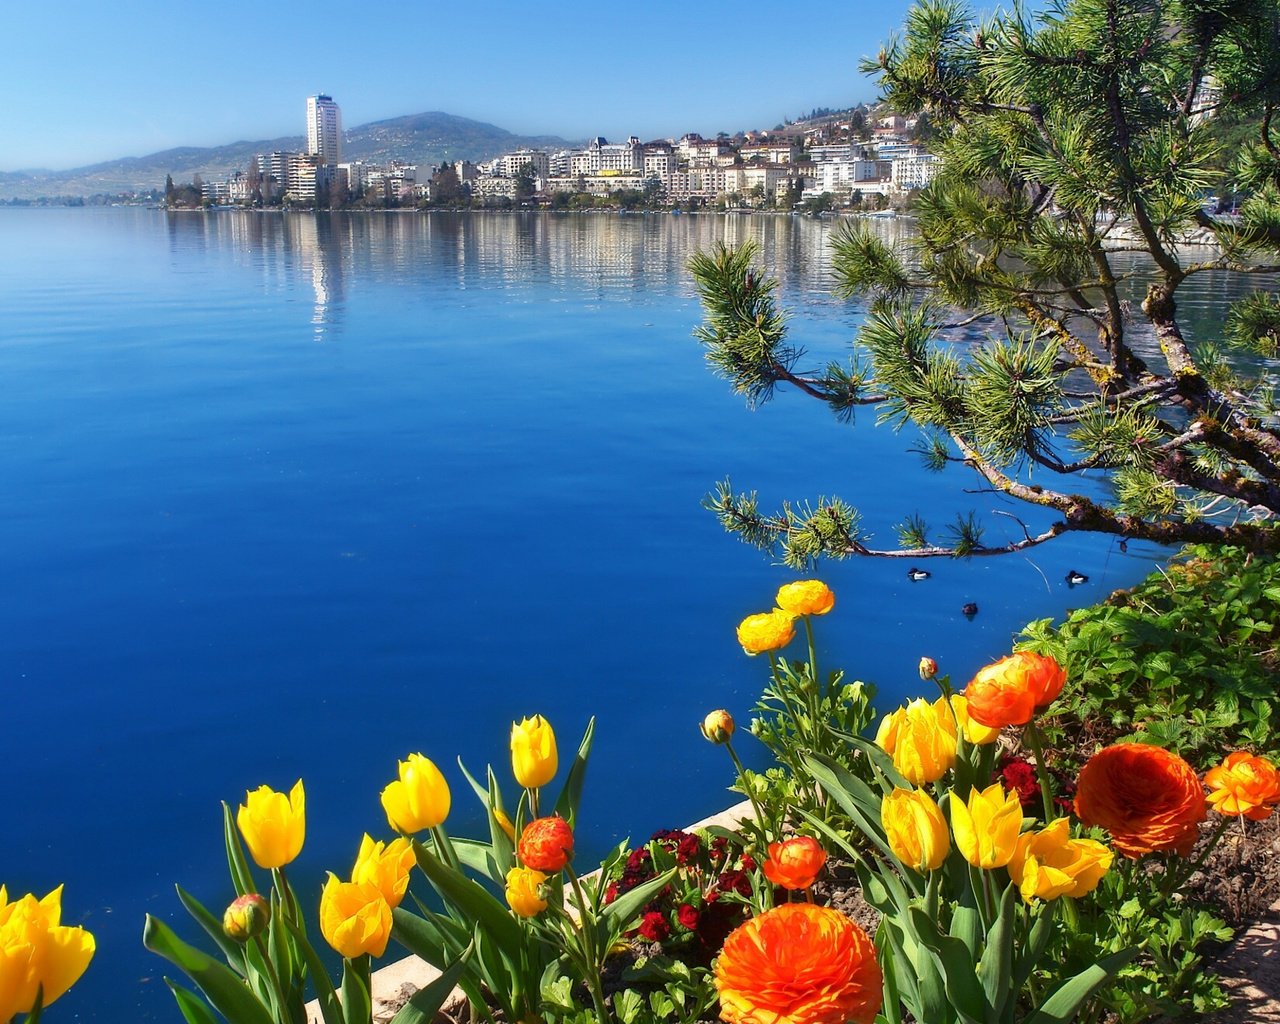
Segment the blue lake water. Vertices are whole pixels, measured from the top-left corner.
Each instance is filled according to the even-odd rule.
[[[700,738],[696,722],[721,705],[745,722],[768,668],[736,647],[734,626],[797,575],[726,535],[699,503],[719,478],[759,490],[764,507],[835,492],[854,502],[886,546],[908,512],[940,525],[958,511],[999,507],[959,470],[940,479],[903,454],[913,439],[875,426],[873,412],[841,425],[818,403],[790,393],[751,413],[708,368],[690,333],[701,313],[684,263],[712,242],[758,238],[813,367],[846,355],[861,308],[828,295],[828,221],[736,216],[332,215],[179,214],[140,210],[0,210],[0,666],[7,722],[1,879],[14,894],[66,884],[65,918],[97,933],[97,959],[49,1020],[179,1020],[161,976],[174,971],[140,947],[143,914],[156,913],[194,935],[172,891],[176,881],[219,910],[228,899],[218,806],[263,783],[285,790],[300,776],[307,786],[308,842],[290,877],[316,896],[325,870],[348,871],[363,831],[388,835],[377,797],[403,755],[420,750],[442,766],[454,789],[453,833],[472,834],[480,818],[454,759],[505,769],[510,721],[540,711],[570,752],[591,713],[599,724],[579,839],[585,861],[619,840],[696,819],[729,803],[727,758]],[[881,687],[883,708],[920,689],[915,664],[926,653],[960,679],[1001,654],[1024,622],[1091,602],[1146,575],[1159,550],[1081,535],[1015,557],[930,562],[931,580],[910,584],[903,562],[864,560],[821,566],[839,601],[818,631],[824,660]],[[1017,536],[1013,520],[993,518],[987,537]],[[1073,591],[1062,580],[1071,567],[1092,577]]]

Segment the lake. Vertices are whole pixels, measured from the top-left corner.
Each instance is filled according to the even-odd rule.
[[[797,575],[726,535],[699,503],[721,478],[760,492],[763,507],[835,492],[855,503],[883,543],[909,512],[940,525],[960,511],[997,507],[961,472],[931,475],[871,410],[842,425],[820,403],[789,393],[752,413],[709,370],[691,333],[701,314],[685,265],[694,250],[755,237],[780,284],[807,367],[846,357],[862,307],[829,296],[828,220],[738,216],[166,214],[160,210],[0,210],[0,568],[0,663],[7,701],[4,853],[0,876],[12,895],[65,885],[65,920],[87,925],[99,939],[95,963],[47,1019],[103,1022],[180,1019],[160,978],[175,972],[140,946],[144,913],[155,913],[195,937],[172,889],[176,881],[219,911],[231,896],[222,853],[220,800],[238,804],[251,787],[307,785],[308,840],[290,878],[314,903],[325,871],[348,872],[363,831],[388,836],[377,797],[403,755],[419,750],[439,763],[454,789],[453,834],[475,834],[482,816],[455,763],[506,770],[511,720],[541,712],[555,725],[566,761],[591,714],[599,720],[579,839],[583,864],[619,840],[697,819],[732,802],[728,761],[696,729],[706,711],[725,706],[745,724],[768,667],[737,648],[733,627]],[[1073,535],[1018,556],[928,563],[932,579],[909,583],[904,562],[863,560],[820,566],[839,603],[818,629],[823,661],[880,686],[882,709],[921,689],[915,665],[927,653],[959,680],[1008,651],[1011,637],[1028,619],[1061,615],[1142,578],[1162,553],[1148,545]],[[1018,533],[1012,519],[988,517],[989,539]],[[746,734],[739,745],[749,764],[763,760]],[[1067,569],[1089,574],[1090,584],[1069,590]],[[1204,309],[1222,300],[1205,274]],[[890,238],[910,229],[882,221]]]

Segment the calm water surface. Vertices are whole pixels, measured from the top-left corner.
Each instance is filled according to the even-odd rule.
[[[586,861],[620,839],[693,820],[727,804],[728,762],[695,729],[705,711],[724,705],[745,721],[767,668],[737,649],[732,628],[795,575],[725,535],[699,502],[721,477],[760,491],[764,506],[836,492],[854,501],[886,545],[907,512],[941,525],[958,510],[995,508],[996,498],[961,494],[965,476],[940,482],[902,454],[912,439],[875,426],[871,412],[843,426],[818,403],[789,394],[753,413],[709,372],[690,332],[701,314],[684,266],[694,249],[757,237],[795,315],[791,330],[814,366],[845,356],[860,308],[828,296],[827,222],[740,217],[170,215],[147,210],[0,210],[0,574],[0,660],[8,724],[1,879],[13,894],[66,884],[67,918],[96,932],[100,950],[86,977],[53,1011],[59,1021],[179,1020],[160,977],[173,971],[140,947],[143,914],[159,914],[194,938],[172,890],[177,881],[217,909],[230,897],[220,843],[220,801],[239,802],[247,788],[306,780],[309,835],[291,877],[315,896],[325,870],[348,871],[363,831],[387,836],[377,797],[403,755],[420,750],[440,763],[454,788],[453,833],[472,834],[480,817],[454,760],[504,767],[511,719],[543,712],[569,751],[592,713],[598,728],[580,840]],[[1135,543],[1122,555],[1109,538],[1073,537],[1018,557],[930,563],[933,579],[912,585],[897,560],[824,565],[840,603],[819,630],[824,659],[880,686],[884,707],[920,687],[914,666],[926,652],[960,679],[1003,652],[1022,623],[1090,602],[1145,575],[1159,552]],[[1092,578],[1073,591],[1061,580],[1070,567]],[[1018,530],[1012,520],[994,518],[988,537]],[[982,608],[971,622],[959,610],[970,599]]]

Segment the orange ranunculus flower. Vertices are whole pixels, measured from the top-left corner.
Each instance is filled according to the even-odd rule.
[[[767,879],[775,885],[791,890],[806,890],[812,886],[827,860],[827,854],[818,841],[810,836],[798,836],[768,845],[768,857],[763,865],[763,871]]]
[[[1091,757],[1079,774],[1074,805],[1076,814],[1085,825],[1099,826],[1109,831],[1115,848],[1128,858],[1137,858],[1149,853],[1172,850],[1183,856],[1189,855],[1196,840],[1198,824],[1206,818],[1206,801],[1199,779],[1189,764],[1174,753],[1148,744],[1128,743],[1108,746]]]
[[[769,612],[752,615],[742,620],[737,629],[737,639],[747,655],[754,655],[779,649],[791,642],[795,634],[793,616],[784,610],[776,608]]]
[[[964,691],[970,716],[982,725],[997,729],[1013,725],[1024,725],[1029,722],[1037,709],[1045,707],[1059,695],[1065,682],[1065,671],[1053,658],[1028,651],[1019,651],[979,670]]]
[[[718,745],[729,742],[735,730],[735,721],[726,709],[718,709],[707,714],[700,726],[703,735],[708,741]]]
[[[1092,891],[1110,868],[1113,861],[1113,854],[1106,846],[1094,840],[1071,838],[1069,819],[1061,816],[1039,831],[1019,835],[1013,858],[1008,865],[1011,880],[1018,885],[1024,901],[1031,903],[1034,899],[1053,900],[1060,896],[1079,897]]]
[[[943,864],[950,849],[950,838],[946,822],[939,807],[925,790],[909,790],[897,788],[882,800],[881,819],[891,851],[904,864],[920,872],[936,870]]]
[[[563,869],[572,857],[574,846],[573,832],[567,822],[559,816],[550,816],[536,819],[525,826],[518,843],[518,851],[521,862],[527,867],[543,872],[557,872]]]
[[[84,973],[97,948],[94,936],[83,928],[61,925],[61,885],[40,899],[29,893],[10,903],[6,888],[0,884],[0,1022],[32,1011],[38,996],[42,994],[42,1007],[46,1007],[62,996]]]
[[[721,1020],[734,1024],[871,1024],[882,1003],[882,978],[873,943],[857,925],[835,909],[805,903],[779,905],[742,924],[729,935],[715,964],[715,984],[719,995]]]
[[[1265,757],[1251,755],[1243,751],[1237,751],[1228,755],[1224,762],[1206,773],[1204,783],[1209,789],[1208,802],[1214,810],[1224,815],[1241,816],[1254,820],[1261,820],[1269,816],[1273,807],[1280,802],[1280,774],[1273,763]]]
[[[967,700],[963,695],[953,694],[949,699],[961,732],[967,742],[973,745],[986,745],[995,742],[999,737],[1000,729],[986,726],[976,721],[969,713]],[[941,711],[946,706],[941,704],[942,698],[937,701]]]
[[[401,837],[386,843],[374,840],[366,834],[363,838],[351,875],[351,882],[371,884],[379,890],[391,908],[399,906],[406,892],[411,870],[416,861],[412,844],[409,839]]]
[[[957,751],[956,724],[954,717],[941,701],[931,704],[920,697],[885,718],[876,734],[876,743],[890,755],[896,768],[908,781],[917,786],[936,781],[954,766]]]
[[[377,887],[369,883],[344,882],[331,874],[322,891],[319,913],[319,921],[322,933],[329,945],[348,960],[366,954],[379,958],[385,951],[392,929],[392,909]]]
[[[783,585],[778,591],[775,600],[778,607],[794,616],[824,615],[834,608],[835,598],[834,593],[820,580],[802,580]]]

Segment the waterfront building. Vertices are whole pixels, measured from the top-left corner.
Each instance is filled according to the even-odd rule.
[[[797,143],[788,140],[781,142],[760,142],[743,145],[739,148],[739,152],[743,159],[749,162],[754,161],[772,164],[789,164],[797,162],[801,159],[802,147]]]
[[[657,141],[643,145],[643,172],[646,177],[660,178],[678,168],[678,158],[673,145],[665,141]]]
[[[934,179],[941,168],[941,160],[934,155],[925,153],[914,156],[903,156],[894,159],[891,164],[891,176],[895,189],[900,192],[906,192],[925,187]]]
[[[489,167],[492,174],[507,177],[518,177],[526,166],[532,166],[534,178],[547,178],[550,173],[550,156],[547,152],[522,149],[512,153],[497,157]]]
[[[307,98],[307,154],[319,157],[322,164],[335,165],[341,162],[341,137],[342,133],[340,109],[329,95],[319,94]]]
[[[611,144],[603,137],[594,138],[586,149],[573,154],[570,161],[570,175],[595,174],[605,170],[622,172],[643,171],[644,163],[643,148],[638,137],[632,136],[624,144]]]

